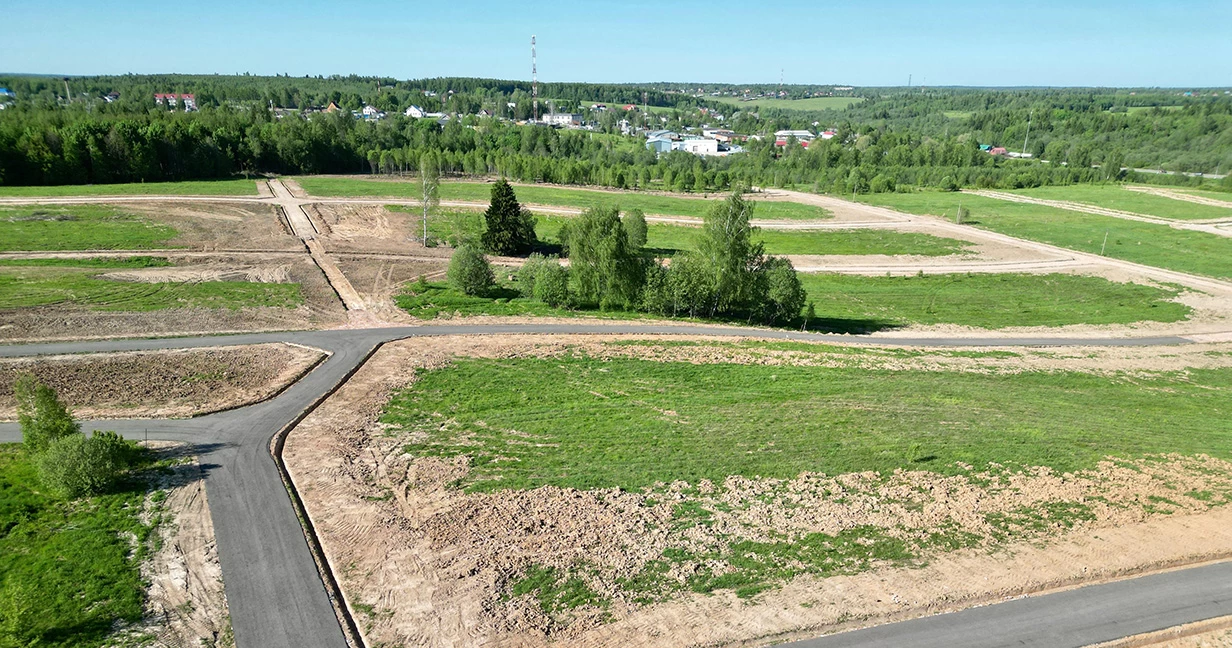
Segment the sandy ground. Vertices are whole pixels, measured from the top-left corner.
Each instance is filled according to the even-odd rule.
[[[210,202],[206,199],[200,202],[185,201],[116,203],[116,207],[174,227],[180,234],[169,242],[169,246],[208,251],[225,250],[261,250],[302,251],[303,247],[291,233],[284,217],[275,205],[258,203],[222,202]]]
[[[1172,199],[1186,201],[1192,203],[1225,208],[1232,209],[1232,201],[1219,200],[1186,192],[1151,186],[1145,186],[1127,185],[1122,188],[1127,190],[1150,194]],[[1232,219],[1231,215],[1228,219]]]
[[[1083,473],[1059,474],[1043,467],[1008,473],[995,466],[949,477],[919,471],[831,476],[805,473],[792,480],[729,478],[722,484],[666,484],[650,492],[589,491],[549,488],[465,495],[452,485],[468,471],[465,461],[405,456],[399,434],[375,422],[390,392],[414,381],[416,369],[447,365],[456,354],[514,357],[578,352],[630,354],[661,360],[824,364],[841,361],[837,352],[757,352],[713,344],[696,347],[605,347],[593,336],[540,337],[420,339],[388,344],[349,382],[289,435],[284,457],[368,641],[430,646],[495,645],[507,646],[722,645],[764,637],[801,636],[969,606],[1019,594],[1232,554],[1232,510],[1211,507],[1224,499],[1201,501],[1179,495],[1197,488],[1232,493],[1232,464],[1211,458],[1161,457],[1135,462],[1108,462]],[[687,593],[654,605],[632,599],[612,583],[632,575],[669,547],[711,551],[734,539],[761,541],[810,533],[832,533],[867,525],[921,547],[927,565],[874,564],[869,571],[827,578],[800,576],[749,601],[724,591],[709,596]],[[1023,348],[1016,357],[994,357],[986,367],[967,355],[875,353],[854,362],[903,368],[987,371],[1071,369],[1148,372],[1228,363],[1225,345],[1173,354],[1175,349],[1072,350],[1064,357]],[[1013,518],[1034,506],[1057,501],[1088,507],[1091,516],[1069,527],[1059,520],[1016,532],[1019,542],[929,553],[920,540],[939,526],[988,538],[990,512]],[[582,579],[612,601],[607,608],[579,608],[568,614],[546,613],[530,595],[510,597],[509,587],[532,564],[571,570],[584,563]],[[712,524],[669,534],[673,503],[690,501],[713,510]],[[673,567],[670,578],[686,578],[690,566]]]
[[[20,375],[29,374],[54,389],[79,418],[165,418],[188,417],[259,402],[286,388],[321,360],[325,355],[317,350],[285,344],[258,345],[174,350],[50,356],[31,358],[0,359],[0,420],[16,420],[16,410],[12,384]]]
[[[317,329],[336,326],[346,321],[344,309],[319,268],[307,254],[280,255],[263,262],[246,255],[221,254],[206,256],[158,251],[150,254],[166,257],[176,265],[172,268],[154,268],[119,272],[127,280],[154,280],[161,274],[170,274],[185,280],[199,281],[219,276],[286,280],[300,284],[304,303],[295,308],[174,308],[146,312],[106,311],[73,305],[56,305],[28,308],[0,310],[0,344],[47,340],[162,335],[178,335],[248,331]]]
[[[394,304],[393,297],[401,292],[403,284],[423,276],[430,281],[440,281],[444,278],[448,262],[447,258],[436,259],[429,257],[411,259],[394,257],[386,258],[370,255],[351,255],[341,253],[332,255],[337,259],[338,267],[350,280],[369,310],[387,323],[412,324],[422,321],[412,317]]]
[[[142,565],[142,575],[149,583],[145,617],[141,630],[154,636],[153,646],[172,648],[199,646],[234,647],[234,643],[210,513],[201,469],[195,457],[184,455],[169,475],[163,476],[157,492],[166,493],[161,503],[147,497],[144,515],[147,520],[162,517],[158,531],[162,546]],[[184,448],[167,444],[161,451],[175,456]]]
[[[448,250],[441,248],[425,249],[420,242],[412,239],[420,235],[420,221],[412,214],[388,210],[383,205],[367,204],[338,204],[323,203],[304,206],[305,210],[322,231],[321,241],[330,253],[357,252],[448,256]]]

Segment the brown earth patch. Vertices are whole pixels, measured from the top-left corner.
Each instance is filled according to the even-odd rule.
[[[185,449],[181,446],[169,444],[159,449],[161,453],[179,457],[180,461],[161,477],[155,491],[166,494],[160,503],[147,496],[143,517],[148,521],[156,516],[162,518],[157,531],[161,538],[161,546],[142,566],[142,575],[149,582],[148,597],[141,631],[154,635],[153,646],[172,648],[198,646],[235,647],[217,551],[213,524],[208,505],[201,467],[194,456],[178,456]]]
[[[333,255],[339,268],[358,292],[366,305],[371,310],[381,319],[390,322],[408,324],[420,321],[396,306],[392,298],[402,291],[402,287],[406,282],[415,280],[421,275],[432,281],[442,281],[448,264],[448,258],[436,260],[431,257],[405,258],[340,253]]]
[[[709,341],[693,347],[613,345],[586,336],[478,338],[416,339],[386,345],[346,385],[289,434],[284,456],[334,570],[368,640],[402,645],[599,646],[622,645],[722,645],[770,637],[801,636],[985,603],[1004,597],[1232,553],[1232,510],[1216,507],[1232,497],[1232,463],[1207,457],[1162,456],[1133,461],[1107,461],[1090,470],[1064,475],[1043,467],[965,467],[950,477],[922,471],[836,475],[802,474],[791,480],[728,478],[724,483],[664,484],[638,492],[552,488],[467,494],[453,486],[468,470],[467,461],[408,456],[401,450],[405,440],[376,421],[391,392],[415,381],[416,371],[448,365],[456,355],[511,357],[581,352],[628,354],[665,361],[834,362],[823,346],[819,358],[806,358],[793,349],[765,354]],[[912,548],[915,558],[907,563],[874,560],[827,578],[803,574],[749,600],[722,589],[710,595],[690,593],[684,583],[701,569],[723,574],[735,568],[722,554],[734,541],[771,542],[818,533],[830,535],[868,528]],[[579,580],[608,602],[565,611],[544,609],[531,593],[513,597],[511,587],[533,567],[547,567]],[[1113,350],[1122,356],[1058,358],[1017,348],[1018,358],[990,358],[1009,370],[1043,369],[1073,360],[1099,372],[1108,360],[1148,370],[1204,362],[1210,353],[1171,358],[1169,351]],[[666,590],[648,601],[625,590],[617,579],[640,576],[669,548],[710,559],[673,561],[661,576]],[[884,362],[961,371],[970,358],[960,355],[904,358],[887,350]],[[672,529],[680,505],[707,510],[708,523]],[[967,548],[947,551],[931,533],[942,529]]]
[[[303,247],[299,240],[290,234],[284,218],[276,206],[262,203],[210,202],[206,199],[200,202],[181,201],[116,203],[116,207],[174,227],[179,234],[168,243],[169,247],[182,247],[194,250],[260,250],[301,251]]]
[[[258,402],[281,391],[318,363],[325,356],[322,352],[304,347],[281,344],[263,344],[249,346],[50,356],[30,358],[0,359],[0,420],[14,420],[17,414],[12,384],[20,375],[29,374],[56,390],[79,418],[161,418],[193,416]]]
[[[419,220],[409,213],[389,210],[382,205],[351,203],[320,203],[304,206],[315,223],[323,224],[326,230],[321,238],[326,249],[331,252],[357,252],[401,254],[412,253],[419,255],[432,250],[425,250],[421,242],[414,240],[419,233]]]

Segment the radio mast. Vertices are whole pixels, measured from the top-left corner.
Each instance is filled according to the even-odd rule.
[[[537,77],[536,38],[533,34],[531,40],[532,66],[532,87],[533,109],[533,121],[538,123],[538,106]]]

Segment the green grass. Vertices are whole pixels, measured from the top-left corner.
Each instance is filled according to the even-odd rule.
[[[0,206],[0,251],[36,251],[114,249],[143,249],[164,247],[178,233],[172,227],[154,222],[149,219],[125,213],[113,207],[97,205],[78,205],[74,206]]]
[[[844,110],[864,100],[859,97],[814,97],[799,99],[758,98],[745,101],[737,97],[724,96],[720,97],[706,97],[706,99],[736,106],[744,109],[753,108],[773,108],[802,111]]]
[[[1182,220],[1213,219],[1232,219],[1232,208],[1223,208],[1199,204],[1128,190],[1117,184],[1103,185],[1080,184],[1064,186],[1050,186],[1009,192],[1036,198],[1076,202],[1163,218]]]
[[[1106,256],[1156,267],[1219,278],[1232,278],[1232,238],[1198,232],[1174,229],[1168,226],[1095,215],[1038,205],[1015,203],[968,194],[930,192],[870,194],[859,196],[859,201],[917,214],[943,215],[951,220],[960,203],[972,212],[967,222],[973,226],[1025,239],[1098,255],[1107,234]]]
[[[0,186],[0,197],[16,197],[108,195],[151,195],[252,196],[257,195],[255,180],[237,180],[198,181],[119,184],[43,186]]]
[[[1170,301],[1178,292],[1174,289],[1116,283],[1101,278],[1061,274],[1044,275],[1014,274],[928,275],[920,277],[876,277],[800,273],[800,279],[816,309],[816,318],[810,322],[810,329],[851,333],[864,333],[918,324],[952,324],[992,329],[1020,326],[1044,326],[1125,324],[1144,321],[1174,322],[1187,318],[1190,307]],[[437,282],[420,291],[412,282],[394,302],[413,316],[429,320],[441,315],[550,316],[599,316],[624,319],[652,317],[638,312],[557,309],[521,296],[509,286],[500,286],[488,297],[466,296]]]
[[[945,117],[950,119],[961,120],[967,118],[974,113],[971,111],[944,111],[943,113]]]
[[[117,624],[138,623],[142,617],[146,586],[138,569],[144,557],[153,528],[138,519],[146,485],[128,482],[110,494],[69,502],[50,497],[40,487],[34,469],[17,444],[0,444],[0,612],[7,614],[22,610],[14,619],[0,618],[0,640],[5,645],[31,645],[73,648],[105,645]]]
[[[56,258],[0,259],[0,266],[27,267],[57,267],[118,269],[135,268],[166,267],[172,265],[165,257],[133,256],[130,257]]]
[[[1062,274],[1037,275],[1017,274],[931,275],[907,277],[868,277],[832,274],[800,274],[801,281],[815,305],[818,317],[839,322],[869,322],[871,327],[914,324],[956,324],[992,329],[1016,326],[1061,326],[1073,324],[1124,324],[1142,321],[1176,322],[1185,319],[1190,313],[1189,306],[1169,301],[1178,290],[1109,281],[1103,278]]]
[[[414,456],[468,457],[471,469],[460,485],[476,492],[540,487],[641,489],[677,480],[722,482],[728,475],[789,479],[806,470],[833,474],[913,468],[953,474],[963,470],[955,463],[1049,466],[1062,472],[1090,468],[1105,456],[1132,457],[1155,453],[1207,453],[1220,458],[1232,458],[1232,434],[1226,420],[1232,408],[1232,369],[1194,369],[1175,374],[1112,376],[1070,372],[978,373],[970,372],[658,362],[624,358],[595,359],[568,354],[549,358],[493,359],[461,358],[450,367],[423,372],[415,384],[395,394],[381,418],[393,434],[415,435],[404,448]]]
[[[1232,203],[1232,192],[1217,191],[1196,189],[1182,188],[1163,187],[1180,193],[1184,193],[1219,200],[1225,202]]]
[[[54,305],[70,305],[105,311],[148,311],[184,307],[240,309],[247,307],[267,307],[292,308],[304,303],[299,284],[254,283],[238,281],[216,281],[185,283],[146,283],[108,280],[94,277],[98,273],[74,268],[39,267],[0,270],[0,309],[24,308]]]
[[[535,185],[514,185],[517,198],[521,203],[584,209],[601,205],[618,205],[623,210],[638,208],[649,214],[697,218],[702,218],[715,200],[721,199],[725,194],[710,194],[711,200],[629,192],[617,192]],[[392,197],[419,198],[422,190],[414,181],[407,182],[342,178],[303,177],[295,179],[307,193],[316,196],[372,197]],[[767,220],[817,220],[830,218],[831,214],[824,208],[789,202],[758,201],[753,218]],[[491,184],[472,182],[443,182],[440,188],[440,200],[488,202],[491,195]],[[414,207],[406,205],[403,209],[413,213]],[[757,200],[757,194],[748,194],[749,199]]]

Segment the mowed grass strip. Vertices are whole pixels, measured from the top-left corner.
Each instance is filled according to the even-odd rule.
[[[142,217],[126,213],[114,207],[98,205],[48,206],[0,206],[0,251],[49,251],[68,250],[145,249],[167,247],[166,243],[177,235],[176,229]]]
[[[56,305],[76,306],[105,311],[150,311],[182,307],[238,309],[252,307],[294,308],[304,302],[299,284],[257,283],[237,281],[169,282],[150,283],[110,280],[96,277],[97,272],[80,269],[41,266],[33,268],[17,268],[0,270],[0,310]]]
[[[942,216],[952,219],[960,204],[972,212],[967,222],[973,226],[1016,237],[1097,255],[1103,250],[1108,257],[1166,269],[1219,278],[1232,278],[1232,238],[1207,233],[1175,229],[1168,226],[1090,214],[1039,205],[1016,203],[968,194],[927,191],[929,192],[871,194],[859,196],[859,201],[916,214]]]
[[[147,183],[40,186],[0,186],[0,197],[33,197],[135,195],[220,196],[257,196],[256,180],[230,180],[196,181]]]
[[[109,494],[68,502],[49,497],[38,482],[33,466],[17,444],[1,444],[0,449],[0,600],[5,601],[6,627],[3,636],[15,644],[73,648],[108,645],[118,623],[138,623],[142,618],[146,586],[138,568],[145,556],[153,528],[139,519],[146,486],[139,484],[124,484]]]
[[[405,450],[416,456],[469,457],[471,470],[462,485],[476,491],[541,487],[640,489],[677,480],[722,482],[728,475],[788,479],[808,470],[829,474],[914,468],[954,474],[957,461],[984,468],[989,462],[1050,467],[1063,471],[1091,468],[1105,456],[1134,457],[1149,453],[1207,453],[1224,459],[1232,455],[1232,431],[1225,415],[1232,407],[1232,369],[1193,370],[1180,374],[1113,376],[1065,372],[1030,372],[1013,374],[689,363],[565,356],[542,359],[459,359],[450,367],[422,372],[414,385],[393,395],[381,419],[396,434],[415,435]]]
[[[107,268],[112,269],[166,267],[172,265],[168,259],[162,257],[140,256],[130,256],[128,257],[99,257],[77,258],[0,258],[0,266],[23,267],[60,267],[83,268]]]
[[[1123,186],[1115,184],[1102,185],[1079,184],[1066,186],[1049,186],[1008,192],[1035,198],[1075,202],[1140,214],[1178,220],[1221,219],[1232,219],[1232,209],[1200,204],[1146,193],[1127,190]]]
[[[539,185],[514,185],[515,194],[521,203],[586,209],[596,206],[617,205],[623,210],[640,209],[647,213],[701,219],[713,203],[727,195],[723,193],[711,194],[712,199],[676,197],[666,195],[565,188]],[[301,177],[293,179],[311,196],[368,197],[400,197],[413,199],[421,197],[423,188],[414,181],[372,180],[349,178]],[[748,194],[756,203],[753,219],[774,220],[818,220],[831,218],[832,214],[820,207],[788,202],[757,201],[757,194]],[[491,196],[491,184],[476,182],[441,182],[440,189],[440,200],[487,202]]]
[[[1143,321],[1172,322],[1184,320],[1190,313],[1189,306],[1171,301],[1180,291],[1175,288],[1160,288],[1129,283],[1117,283],[1102,278],[1064,274],[958,274],[899,277],[871,277],[831,274],[802,274],[798,275],[816,309],[817,316],[840,326],[844,321],[869,321],[901,326],[912,324],[955,324],[991,329],[1019,326],[1044,326],[1128,324]]]

